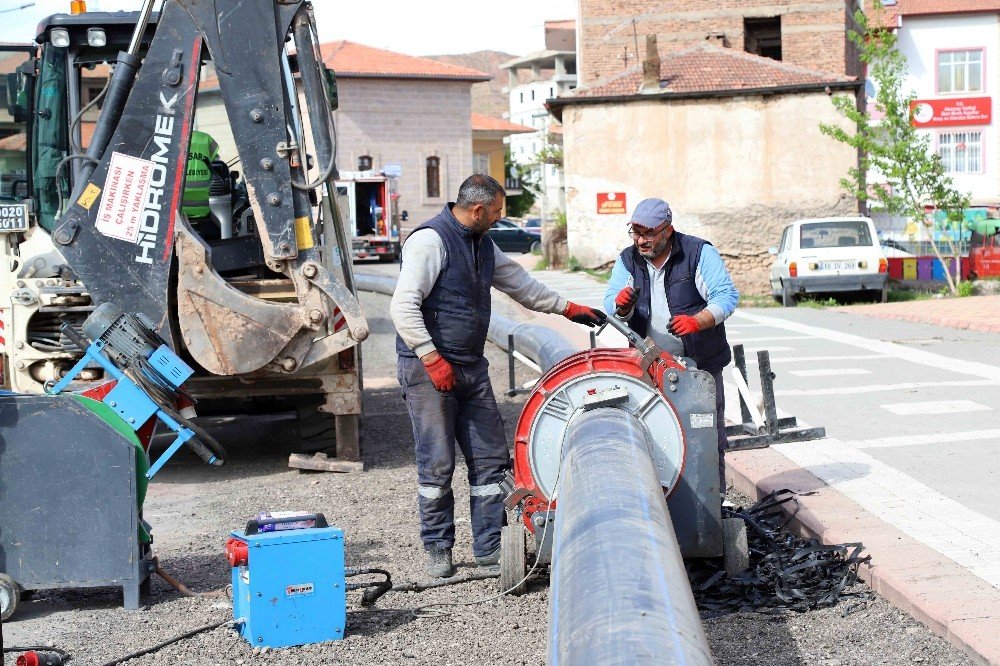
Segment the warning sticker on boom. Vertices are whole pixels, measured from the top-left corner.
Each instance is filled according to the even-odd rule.
[[[150,161],[115,152],[112,156],[96,221],[96,228],[104,235],[133,243],[137,242],[141,222],[148,193],[150,187],[154,164]]]

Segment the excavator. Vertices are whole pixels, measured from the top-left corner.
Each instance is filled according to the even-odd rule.
[[[353,289],[350,243],[334,202],[336,78],[322,63],[311,3],[301,0],[161,0],[145,0],[137,12],[85,12],[85,2],[73,1],[73,13],[51,15],[40,23],[32,45],[1,47],[0,146],[0,342],[4,389],[38,394],[63,378],[84,355],[60,327],[68,321],[78,332],[87,316],[103,303],[114,303],[121,311],[141,317],[195,371],[185,388],[197,402],[198,416],[273,415],[298,419],[301,441],[308,450],[332,449],[337,459],[360,462],[360,346],[369,330]],[[192,132],[212,122],[234,154],[211,161],[211,215],[196,220],[184,213],[183,200]],[[101,367],[90,363],[70,382],[70,390],[85,391],[109,379]]]
[[[322,63],[312,5],[304,0],[161,0],[144,0],[139,12],[86,12],[85,2],[74,0],[71,13],[51,15],[39,24],[33,44],[0,46],[0,193],[0,342],[3,377],[0,401],[0,623],[14,612],[21,592],[48,587],[122,585],[126,607],[134,608],[156,565],[141,510],[147,482],[184,443],[211,465],[222,464],[226,451],[194,420],[199,416],[272,413],[297,415],[301,437],[313,449],[333,449],[335,460],[360,468],[361,344],[369,328],[354,291],[350,241],[334,203],[336,78]],[[234,151],[227,161],[200,154],[209,170],[207,214],[194,216],[184,201],[193,133],[213,123]],[[149,440],[156,427],[173,433],[175,442],[150,465]]]

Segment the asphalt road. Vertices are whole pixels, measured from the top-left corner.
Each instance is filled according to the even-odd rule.
[[[756,359],[756,350],[769,349],[779,410],[811,426],[825,426],[829,439],[810,445],[786,444],[773,447],[876,515],[969,569],[994,586],[1000,586],[1000,524],[995,517],[995,485],[1000,476],[1000,389],[1000,347],[997,335],[858,316],[835,311],[802,308],[740,311],[730,322],[731,342],[746,345],[748,359]],[[735,391],[730,391],[728,414],[740,414],[735,406]]]

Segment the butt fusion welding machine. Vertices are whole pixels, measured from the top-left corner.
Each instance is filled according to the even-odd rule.
[[[502,530],[501,588],[524,592],[523,578],[526,572],[526,539],[533,535],[537,564],[551,564],[558,479],[564,438],[576,416],[595,407],[613,406],[632,412],[647,428],[655,444],[654,462],[682,552],[685,557],[722,557],[724,543],[719,482],[714,378],[709,373],[696,369],[691,362],[661,351],[650,338],[644,339],[612,316],[597,332],[610,325],[630,340],[631,348],[594,348],[565,358],[542,376],[531,390],[516,427],[513,468],[505,481],[505,503],[517,519]]]
[[[142,520],[142,506],[149,481],[184,443],[210,464],[221,465],[226,454],[214,439],[190,421],[195,401],[180,387],[194,373],[163,341],[144,318],[126,313],[112,303],[104,303],[91,313],[80,331],[65,322],[61,329],[67,345],[76,344],[85,354],[70,371],[41,395],[0,392],[0,421],[6,446],[0,461],[0,582],[0,619],[7,619],[17,610],[21,590],[79,587],[122,586],[125,608],[138,609],[141,587],[156,568],[148,525]],[[176,434],[172,445],[150,466],[147,449],[158,422]],[[85,368],[101,367],[109,381],[80,393],[73,392],[73,382]]]

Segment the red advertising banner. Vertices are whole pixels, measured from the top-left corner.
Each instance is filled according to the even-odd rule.
[[[977,97],[975,98],[963,98],[928,100],[916,100],[911,103],[911,121],[913,126],[924,128],[971,125],[986,125],[991,124],[991,97]]]
[[[597,214],[626,214],[626,194],[623,192],[611,192],[609,193],[597,193]]]

